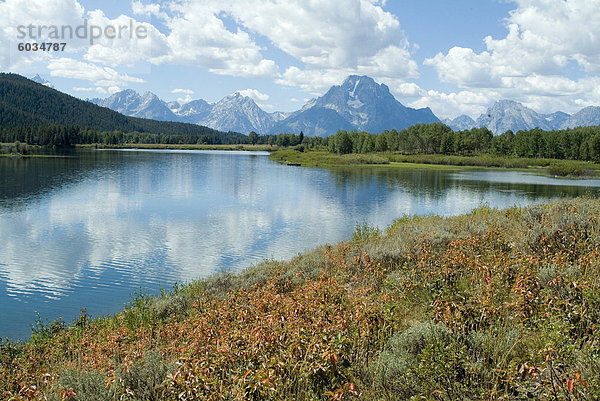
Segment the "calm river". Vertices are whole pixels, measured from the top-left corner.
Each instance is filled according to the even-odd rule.
[[[44,321],[61,318],[70,323],[84,307],[93,316],[118,312],[135,292],[142,290],[152,293],[219,271],[238,271],[267,258],[285,259],[316,246],[349,238],[357,225],[368,224],[383,228],[405,214],[457,215],[482,205],[500,208],[600,192],[600,180],[577,181],[553,179],[520,172],[392,169],[388,168],[331,170],[283,166],[269,161],[267,153],[194,151],[78,151],[64,158],[0,158],[0,337],[27,339],[38,313]]]

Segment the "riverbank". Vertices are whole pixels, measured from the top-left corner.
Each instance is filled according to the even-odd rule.
[[[302,254],[288,262],[267,261],[238,274],[221,274],[180,287],[159,296],[138,295],[122,313],[93,319],[84,312],[67,328],[62,322],[36,323],[31,341],[25,344],[4,342],[0,349],[0,392],[5,399],[82,399],[210,399],[411,399],[595,399],[600,397],[600,313],[600,202],[588,198],[500,211],[484,208],[460,217],[402,217],[383,232],[367,227],[358,227],[352,239]]]
[[[540,172],[554,176],[573,178],[585,178],[596,177],[600,168],[600,164],[580,161],[528,158],[511,158],[489,155],[467,156],[441,155],[405,155],[388,152],[340,155],[323,150],[298,151],[293,149],[281,149],[271,153],[270,158],[274,161],[282,164],[312,167],[331,168],[353,166],[386,166],[402,168],[425,168],[429,167],[442,168],[486,168],[518,170]]]
[[[0,143],[0,157],[48,157],[49,155],[45,154],[47,150],[46,148],[41,146],[35,145],[29,145],[18,142],[13,143]]]

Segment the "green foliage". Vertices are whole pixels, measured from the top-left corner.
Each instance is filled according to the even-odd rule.
[[[44,322],[39,314],[37,314],[37,318],[34,324],[31,325],[32,332],[31,339],[32,343],[42,343],[50,340],[56,335],[65,329],[65,322],[61,319],[54,320],[49,322]]]
[[[388,151],[389,148],[387,138],[385,135],[377,135],[375,141],[375,151],[378,152],[384,152]]]
[[[353,234],[352,238],[354,245],[359,245],[373,239],[377,238],[381,236],[381,231],[379,228],[370,226],[365,223],[365,224],[357,226]]]
[[[352,153],[353,146],[353,142],[351,141],[350,137],[346,131],[338,132],[332,142],[335,143],[334,148],[338,154],[347,154]]]
[[[134,333],[139,328],[148,327],[154,323],[156,319],[156,311],[153,307],[153,296],[141,290],[134,295],[132,300],[125,308],[123,314],[124,320],[130,333]]]
[[[169,294],[165,294],[159,297],[154,298],[151,307],[153,315],[158,319],[162,321],[166,321],[172,319],[180,319],[186,316],[193,299],[188,292],[179,290]]]
[[[250,143],[254,145],[258,143],[259,137],[259,135],[254,131],[252,131],[249,135],[249,137]]]

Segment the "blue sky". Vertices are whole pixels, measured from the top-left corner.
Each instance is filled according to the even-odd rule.
[[[248,95],[268,112],[297,110],[310,98],[321,95],[332,85],[339,84],[350,74],[368,75],[387,85],[400,102],[411,107],[430,107],[441,119],[466,114],[476,117],[496,100],[509,99],[520,101],[539,112],[576,111],[586,106],[600,104],[600,0],[436,0],[432,1],[406,0],[137,0],[131,1],[97,0],[0,0],[0,69],[29,76],[37,73],[50,81],[60,90],[81,98],[105,97],[116,91],[129,88],[142,92],[151,90],[164,100],[186,101],[201,98],[213,103],[235,91]],[[19,35],[19,26],[47,27],[44,35],[49,36],[50,27],[81,26],[84,22],[104,32],[91,44],[89,38],[58,38],[67,44],[64,52],[23,52],[16,50],[19,43],[35,41],[28,35]],[[137,37],[125,34],[120,38],[110,37],[106,30],[118,26],[142,27],[145,34]]]

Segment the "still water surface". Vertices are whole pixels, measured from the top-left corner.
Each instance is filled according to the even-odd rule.
[[[600,192],[600,180],[573,181],[553,179],[520,172],[492,171],[407,170],[386,168],[331,170],[282,166],[269,161],[267,153],[194,151],[77,151],[68,157],[52,158],[0,158],[0,337],[28,339],[37,312],[45,321],[62,317],[70,323],[83,307],[93,315],[115,313],[140,289],[153,293],[219,271],[238,271],[267,258],[287,259],[304,250],[350,237],[357,225],[366,223],[384,228],[403,214],[457,215],[482,205],[501,208]]]

